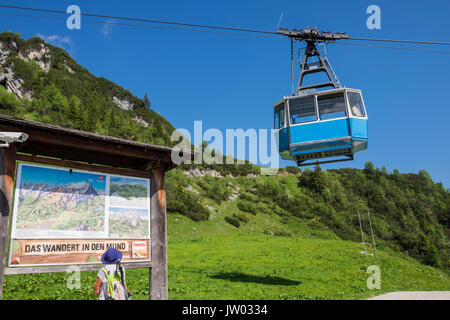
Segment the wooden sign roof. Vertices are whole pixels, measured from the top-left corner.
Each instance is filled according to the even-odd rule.
[[[26,120],[0,115],[0,131],[9,132],[23,132],[29,135],[26,142],[16,144],[18,159],[35,162],[64,165],[64,161],[71,162],[79,162],[77,167],[92,170],[95,165],[112,167],[117,169],[110,173],[136,174],[140,176],[154,168],[162,168],[166,171],[176,167],[171,158],[173,148],[143,143],[71,129],[49,124]]]

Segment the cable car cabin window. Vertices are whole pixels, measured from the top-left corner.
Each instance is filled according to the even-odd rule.
[[[276,129],[281,128],[285,126],[285,111],[284,102],[276,106],[275,109],[274,128]]]
[[[347,95],[350,108],[352,115],[356,117],[365,117],[365,112],[363,106],[361,95],[360,93],[356,92],[347,92]]]
[[[291,99],[289,101],[290,120],[291,124],[296,124],[309,122],[318,120],[317,119],[315,104],[315,99],[313,95],[311,96],[299,98]]]
[[[345,105],[345,101],[343,91],[338,93],[318,96],[318,106],[320,118],[322,120],[336,119],[337,118],[346,117]]]

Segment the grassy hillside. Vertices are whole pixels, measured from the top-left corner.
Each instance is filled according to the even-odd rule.
[[[282,229],[283,224],[276,215],[262,213],[253,224],[248,223],[237,228],[226,222],[224,217],[231,215],[237,210],[235,201],[222,202],[211,215],[209,220],[197,222],[178,214],[169,214],[168,219],[168,243],[169,299],[361,299],[387,292],[407,290],[450,290],[450,277],[443,271],[418,263],[415,259],[387,248],[379,248],[378,257],[361,255],[362,245],[356,242],[341,240],[328,230],[321,230],[304,223],[298,223],[293,227],[295,234],[290,236],[265,234],[264,230]],[[81,289],[69,291],[66,286],[69,275],[57,274],[6,276],[4,292],[4,299],[95,299],[92,293],[92,287],[96,277],[96,272],[83,272],[81,278]],[[133,294],[133,299],[148,299],[148,270],[127,270],[128,284]],[[378,265],[381,271],[381,290],[367,289],[366,280],[371,275],[365,272],[369,265]]]
[[[232,206],[221,209],[209,222],[194,223],[188,219],[176,215],[170,217],[169,246],[169,299],[362,299],[384,292],[407,290],[448,290],[450,286],[450,279],[448,275],[434,268],[422,265],[415,260],[387,249],[379,251],[379,257],[361,255],[362,246],[358,243],[336,239],[333,235],[326,232],[316,235],[316,230],[305,227],[298,227],[299,234],[295,236],[278,236],[266,235],[252,231],[251,225],[239,230],[224,222],[223,216],[235,211]],[[367,288],[366,282],[369,275],[366,270],[369,265],[378,265],[381,271],[381,290],[372,290]],[[278,223],[266,215],[262,219],[269,225]]]
[[[397,172],[387,173],[382,169],[375,169],[369,162],[365,170],[343,169],[324,172],[319,170],[300,173],[296,168],[283,169],[277,177],[246,176],[214,178],[208,175],[202,177],[187,175],[180,168],[169,172],[167,182],[169,299],[362,299],[382,293],[396,291],[450,290],[450,277],[448,271],[448,210],[448,192],[439,184],[432,183],[426,173],[401,175]],[[5,299],[31,298],[46,299],[95,299],[91,292],[96,272],[83,272],[81,289],[72,291],[66,288],[67,274],[6,276]],[[368,221],[363,221],[369,255],[363,255],[356,209],[363,211],[367,207],[371,209],[378,256],[374,257],[374,251],[371,245]],[[135,299],[146,299],[148,295],[148,270],[128,270],[128,281]],[[381,290],[369,289],[366,284],[370,274],[365,271],[373,264],[381,269]],[[409,240],[417,245],[411,250],[408,246]],[[393,207],[378,207],[386,202]],[[352,186],[352,177],[360,179]],[[413,223],[414,231],[405,228]],[[373,186],[379,193],[371,191]],[[374,182],[384,180],[384,184]],[[425,251],[430,247],[436,250]]]
[[[352,169],[329,170],[324,172],[318,167],[313,171],[308,169],[301,173],[290,173],[284,168],[278,176],[259,176],[251,178],[245,176],[216,178],[210,176],[194,177],[182,173],[179,169],[170,173],[167,186],[168,212],[179,213],[197,221],[209,219],[225,203],[233,203],[234,209],[222,218],[235,227],[270,235],[293,236],[304,234],[305,228],[315,234],[327,232],[337,238],[357,242],[361,241],[358,216],[358,209],[363,217],[362,222],[366,241],[370,242],[370,227],[366,210],[370,210],[376,242],[379,248],[386,248],[405,253],[422,263],[449,271],[449,248],[450,230],[449,226],[450,196],[440,183],[435,184],[426,171],[421,171],[417,174],[388,173],[385,169],[377,169],[369,162],[364,170]],[[267,216],[273,217],[269,224],[265,222]]]

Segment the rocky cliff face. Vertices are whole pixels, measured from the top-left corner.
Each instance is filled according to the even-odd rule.
[[[11,68],[4,66],[7,60],[10,56],[18,51],[18,46],[16,42],[13,41],[9,42],[0,42],[0,84],[6,88],[8,92],[15,93],[21,100],[25,96],[26,92],[24,92],[21,88],[23,81],[22,79],[15,79],[14,74]]]
[[[26,98],[30,100],[33,94],[22,87],[24,80],[17,76],[15,74],[13,70],[14,64],[7,65],[7,61],[9,57],[14,56],[26,61],[34,61],[40,68],[46,72],[50,70],[51,59],[50,58],[50,50],[42,44],[37,48],[29,48],[23,53],[19,51],[17,43],[14,41],[0,41],[0,84],[6,88],[8,92],[13,93],[20,99]]]
[[[25,61],[32,61],[36,62],[39,67],[46,72],[50,71],[51,61],[50,50],[43,44],[39,44],[37,48],[31,48],[27,50],[23,53],[19,52],[18,56]]]
[[[17,51],[18,49],[17,43],[13,41],[9,42],[10,43],[2,42],[0,40],[0,65],[3,65],[6,61],[6,60],[10,55],[12,51]]]
[[[113,102],[122,109],[127,110],[132,110],[134,107],[134,105],[127,100],[125,99],[120,99],[114,96],[113,98]]]
[[[16,80],[13,71],[10,67],[5,67],[3,68],[4,72],[0,70],[0,85],[4,86],[8,92],[16,94],[16,95],[19,99],[26,98],[30,100],[31,100],[31,93],[22,88],[23,81],[24,80],[19,78],[17,79]]]
[[[51,49],[43,43],[37,43],[32,46],[22,50],[20,50],[18,44],[14,41],[4,41],[0,40],[0,85],[6,88],[8,92],[13,93],[20,99],[25,98],[29,100],[32,100],[33,93],[24,89],[23,87],[24,79],[22,79],[14,73],[14,63],[8,63],[8,58],[13,57],[19,58],[26,62],[34,61],[41,70],[47,73],[49,72],[52,64],[52,60]],[[134,104],[125,98],[121,98],[114,96],[110,98],[114,104],[124,110],[134,110]],[[66,60],[62,64],[71,75],[76,72]],[[147,127],[149,126],[148,122],[140,118],[136,117],[132,119]]]

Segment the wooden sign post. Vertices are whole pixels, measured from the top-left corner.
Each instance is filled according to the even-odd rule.
[[[15,165],[16,157],[16,149],[14,144],[10,144],[9,148],[0,148],[0,253],[1,257],[0,264],[0,299],[2,299],[3,283],[6,261],[6,248],[8,241],[8,236],[10,212],[12,201],[14,182]]]
[[[150,257],[150,261],[123,262],[126,269],[135,268],[149,268],[149,299],[168,299],[167,238],[166,200],[165,191],[165,172],[177,166],[171,160],[172,148],[147,144],[110,137],[95,134],[32,121],[23,120],[0,115],[0,132],[25,132],[28,136],[28,141],[0,148],[0,253],[1,257],[0,266],[0,298],[1,300],[5,274],[19,274],[57,272],[65,272],[70,265],[63,266],[50,264],[45,266],[6,266],[6,255],[9,238],[9,223],[15,177],[16,161],[29,162],[41,165],[46,165],[97,172],[114,175],[120,175],[150,179]],[[87,264],[76,264],[80,271],[98,270],[101,265],[89,263]],[[141,240],[141,245],[146,245]]]
[[[167,231],[165,185],[165,172],[161,168],[153,169],[153,173],[151,182],[151,218],[152,250],[151,249],[153,263],[151,268],[150,293],[150,300],[168,300],[168,281],[167,258]]]

